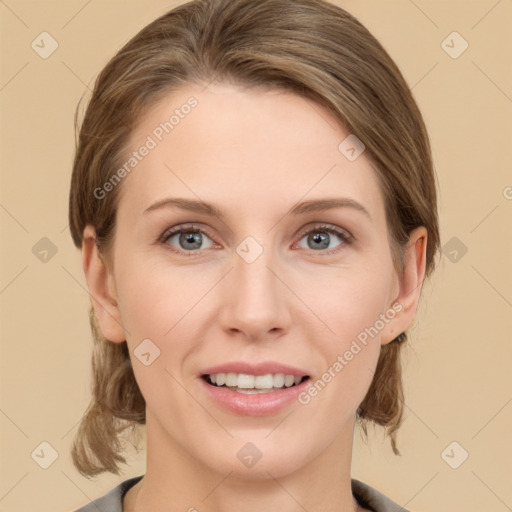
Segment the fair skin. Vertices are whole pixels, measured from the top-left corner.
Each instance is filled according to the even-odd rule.
[[[415,314],[424,277],[427,233],[423,226],[412,231],[406,250],[405,272],[396,274],[391,258],[383,198],[374,171],[364,153],[352,163],[337,148],[348,135],[325,109],[296,95],[281,91],[245,90],[225,83],[204,88],[194,85],[173,92],[147,111],[130,137],[134,151],[171,112],[193,95],[199,103],[123,180],[110,266],[99,257],[92,225],[84,229],[83,266],[98,322],[104,335],[115,344],[127,341],[137,382],[146,401],[147,467],[144,479],[128,491],[123,504],[125,512],[140,512],[145,510],[219,512],[239,510],[242,502],[244,511],[278,510],[286,512],[321,510],[331,512],[363,510],[351,494],[351,462],[355,414],[370,385],[381,347],[408,328]],[[358,335],[395,304],[403,307],[307,405],[294,400],[275,412],[255,416],[227,410],[208,395],[201,370],[230,361],[257,362],[277,361],[306,371],[311,385],[347,350]],[[351,198],[364,206],[368,214],[348,206],[294,215],[288,213],[298,202],[337,197]],[[143,213],[150,205],[170,197],[204,201],[220,207],[224,217],[167,206]],[[195,245],[180,234],[158,241],[167,228],[192,223],[201,230]],[[161,355],[146,367],[133,353],[145,338],[158,347]],[[249,263],[236,252],[237,247],[249,235],[264,249],[259,257]],[[236,454],[248,442],[256,446],[262,458],[250,468]],[[349,244],[337,235],[318,228],[320,222],[348,232],[356,240]],[[327,237],[328,247],[317,249],[309,232]]]

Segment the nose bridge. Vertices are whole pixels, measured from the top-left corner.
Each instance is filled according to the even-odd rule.
[[[230,279],[228,285],[227,301],[223,308],[224,315],[223,320],[226,328],[244,331],[248,336],[255,337],[263,335],[276,328],[281,329],[287,327],[288,317],[285,288],[276,275],[275,267],[279,267],[276,260],[275,251],[269,248],[264,248],[255,238],[248,237],[238,245],[233,256],[233,269],[230,273]]]

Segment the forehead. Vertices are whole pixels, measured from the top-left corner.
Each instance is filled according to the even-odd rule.
[[[133,164],[123,182],[120,206],[140,213],[151,204],[169,196],[199,199],[221,205],[242,215],[258,213],[279,214],[301,200],[339,196],[350,197],[365,205],[377,219],[385,207],[374,169],[364,153],[355,159],[349,159],[345,150],[347,145],[360,149],[332,114],[316,103],[286,91],[242,89],[229,85],[212,85],[206,87],[188,86],[168,94],[142,116],[132,134],[126,159],[131,158]]]

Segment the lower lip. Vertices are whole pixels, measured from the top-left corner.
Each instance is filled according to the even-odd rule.
[[[310,379],[306,379],[299,384],[288,388],[284,387],[276,391],[265,393],[246,394],[237,392],[225,387],[219,387],[208,383],[202,378],[198,378],[208,394],[218,405],[231,412],[242,415],[253,416],[262,416],[274,414],[292,403],[297,397],[309,384]]]

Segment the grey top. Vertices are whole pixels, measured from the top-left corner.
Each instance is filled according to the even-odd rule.
[[[410,512],[393,501],[375,489],[360,481],[352,479],[352,491],[354,496],[361,506],[374,512]],[[125,494],[129,489],[142,479],[144,474],[124,481],[103,496],[98,498],[74,512],[123,512],[122,501]]]

